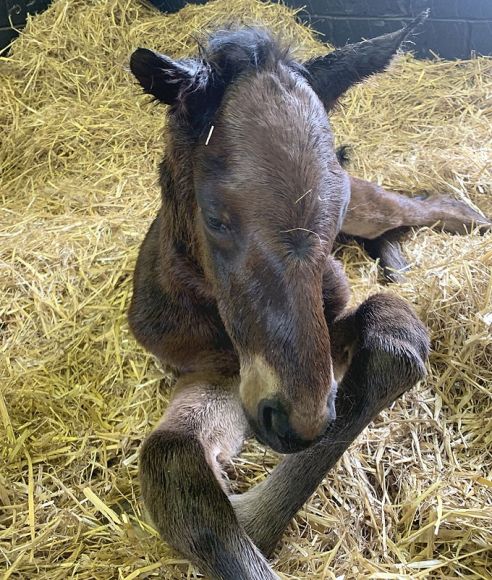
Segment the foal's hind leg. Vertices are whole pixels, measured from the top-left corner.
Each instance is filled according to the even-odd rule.
[[[200,376],[196,373],[183,377],[178,381],[176,393],[159,425],[144,442],[141,453],[140,472],[142,491],[146,507],[161,536],[172,546],[187,557],[211,578],[225,580],[260,580],[277,578],[262,555],[240,526],[225,491],[221,476],[220,463],[238,452],[247,433],[247,424],[236,393],[237,385],[226,385],[215,377]]]
[[[373,259],[379,259],[384,276],[389,282],[399,281],[408,265],[401,251],[399,241],[404,233],[414,226],[434,226],[450,233],[465,234],[478,225],[482,233],[492,227],[492,222],[463,202],[444,196],[435,195],[424,198],[411,198],[385,189],[373,183],[350,176],[351,198],[342,227],[342,233],[356,239],[366,250]]]
[[[368,299],[355,310],[337,319],[330,330],[333,346],[334,367],[339,368],[346,364],[348,368],[340,385],[337,403],[337,418],[332,427],[318,444],[298,454],[287,456],[274,470],[268,478],[244,494],[231,498],[239,520],[255,543],[265,554],[270,554],[292,518],[314,492],[328,471],[335,464],[351,443],[374,418],[381,411],[419,381],[425,374],[424,364],[428,353],[428,340],[425,328],[405,302],[390,295],[379,294]]]
[[[450,233],[465,234],[474,227],[480,227],[481,231],[489,230],[492,226],[492,222],[465,203],[446,196],[433,195],[423,199],[419,198],[411,198],[401,194],[386,190],[376,184],[350,176],[351,197],[347,212],[342,227],[343,233],[368,239],[378,238],[390,230],[402,227],[425,226],[435,226]]]
[[[381,268],[385,279],[389,282],[397,282],[402,281],[404,277],[404,272],[410,267],[403,254],[400,243],[401,239],[408,230],[408,228],[399,228],[394,230],[390,230],[378,237],[373,239],[368,239],[357,237],[354,238],[366,251],[371,258],[375,260],[379,260],[379,265]]]

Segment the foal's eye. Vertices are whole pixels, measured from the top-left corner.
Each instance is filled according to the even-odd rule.
[[[215,233],[226,234],[230,232],[230,228],[227,225],[216,218],[208,215],[205,219],[205,222],[208,229]]]

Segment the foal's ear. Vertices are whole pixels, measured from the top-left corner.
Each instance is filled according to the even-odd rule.
[[[340,96],[353,85],[376,73],[383,71],[389,64],[403,41],[425,21],[430,11],[426,10],[404,28],[397,31],[355,44],[350,44],[336,50],[325,56],[312,59],[303,64],[308,72],[308,79],[317,94],[327,108],[332,107]]]
[[[197,63],[174,61],[166,56],[144,48],[138,48],[132,54],[130,58],[130,69],[146,93],[151,95],[161,102],[170,105],[176,104],[181,94],[192,87],[197,77]]]

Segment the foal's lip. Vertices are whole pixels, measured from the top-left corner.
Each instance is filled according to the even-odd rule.
[[[307,440],[297,437],[280,437],[275,434],[267,434],[257,427],[259,426],[253,421],[251,425],[254,435],[258,442],[278,453],[285,454],[293,454],[304,450],[310,447],[318,441],[323,435],[323,434],[318,438],[314,440]]]
[[[309,441],[302,439],[294,439],[286,438],[284,439],[273,435],[269,437],[265,437],[258,433],[255,434],[257,440],[264,445],[270,448],[277,453],[286,454],[294,454],[304,450],[312,446],[317,441]]]

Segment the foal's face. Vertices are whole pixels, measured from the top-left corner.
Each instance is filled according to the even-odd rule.
[[[202,239],[208,276],[213,282],[221,315],[240,356],[241,368],[240,394],[245,411],[258,437],[280,452],[296,451],[308,446],[322,434],[335,416],[336,385],[332,371],[329,334],[324,314],[322,296],[322,277],[327,256],[343,219],[342,215],[349,198],[348,182],[336,159],[328,118],[322,103],[305,79],[284,65],[278,63],[272,70],[250,73],[228,91],[207,144],[198,145],[194,168],[197,209],[196,225]]]

